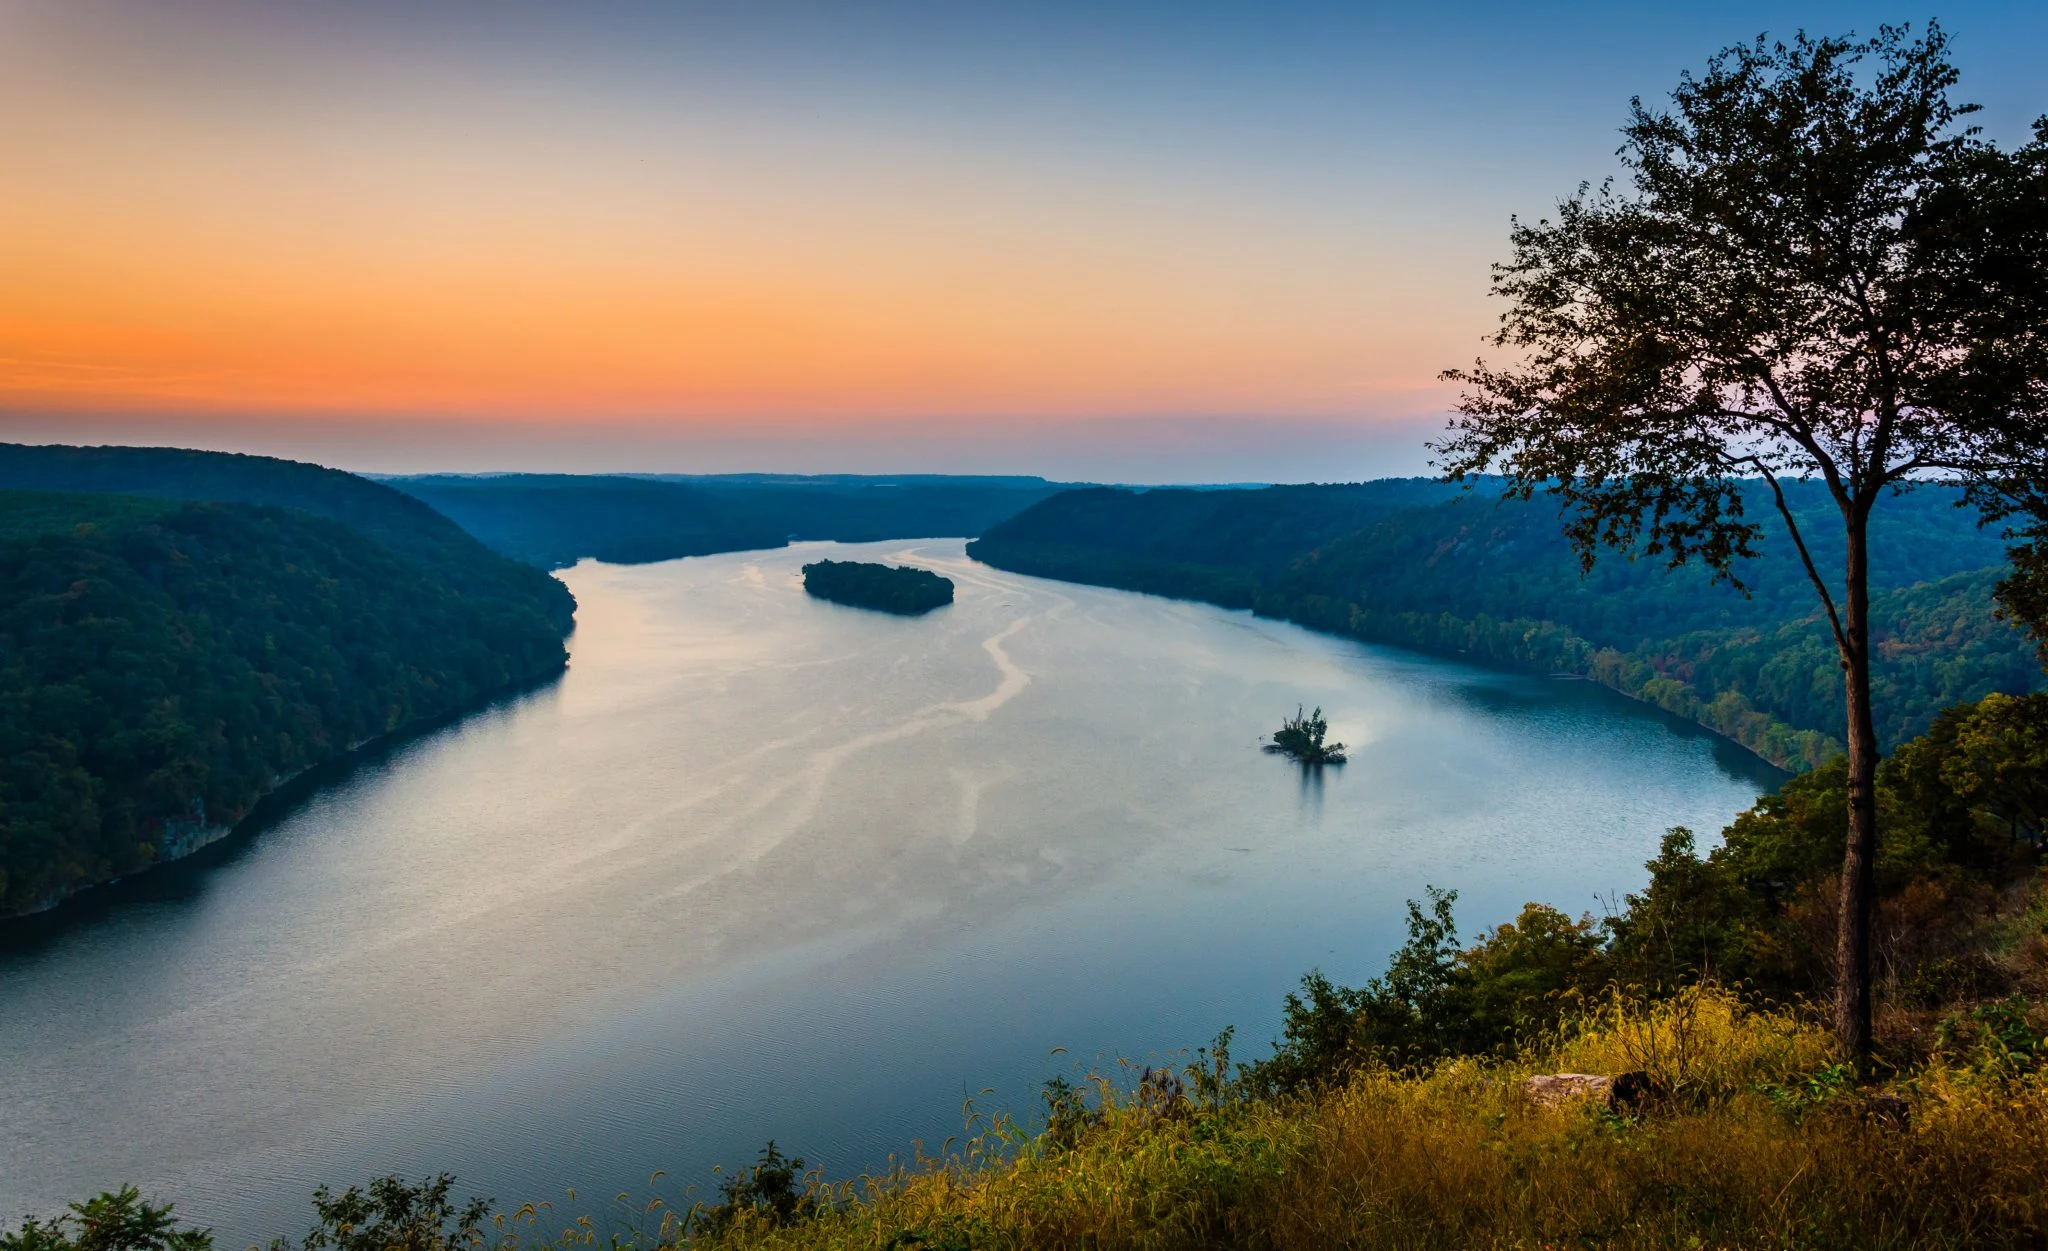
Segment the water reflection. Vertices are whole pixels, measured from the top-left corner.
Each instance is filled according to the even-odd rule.
[[[466,725],[471,728],[551,698],[562,680],[560,674],[487,702],[463,715],[441,719],[375,742],[298,775],[262,799],[225,837],[182,859],[74,896],[52,910],[0,921],[0,978],[5,976],[12,958],[26,958],[73,932],[167,924],[175,913],[203,907],[225,880],[221,872],[245,858],[263,833],[301,817],[308,803],[325,793],[374,780],[379,773],[398,766],[421,746]]]
[[[1325,765],[1302,762],[1291,762],[1291,767],[1297,770],[1300,776],[1299,798],[1300,810],[1304,818],[1312,822],[1320,821],[1324,807]]]
[[[1273,1035],[1283,993],[1311,966],[1353,984],[1377,972],[1424,882],[1460,888],[1461,922],[1476,929],[1537,898],[1577,911],[1597,892],[1635,888],[1665,826],[1715,830],[1773,779],[1769,770],[1638,706],[1574,684],[1513,678],[1194,605],[1006,575],[966,560],[958,542],[797,547],[624,568],[585,564],[565,573],[581,604],[570,672],[557,685],[366,760],[204,864],[144,877],[0,950],[0,1214],[39,1210],[125,1180],[175,1200],[234,1245],[298,1228],[314,1184],[446,1169],[507,1202],[619,1191],[666,1167],[681,1185],[750,1156],[769,1136],[840,1175],[957,1131],[960,1092],[990,1086],[1020,1112],[1065,1057],[1178,1049],[1234,1023],[1248,1041]],[[910,621],[807,600],[795,571],[823,553],[924,564],[957,580],[955,605]],[[1344,768],[1296,773],[1258,748],[1275,709],[1321,704],[1352,756]]]

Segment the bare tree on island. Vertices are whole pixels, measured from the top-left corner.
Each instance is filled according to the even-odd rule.
[[[1508,498],[1557,497],[1565,532],[1589,570],[1601,548],[1705,566],[1741,590],[1737,567],[1763,534],[1745,504],[1770,501],[1814,585],[1845,674],[1849,806],[1837,949],[1836,1036],[1848,1057],[1868,1065],[1872,1014],[1870,931],[1877,832],[1869,609],[1870,517],[1888,495],[1934,479],[1962,486],[1988,521],[2019,519],[2014,538],[2041,538],[2048,465],[2048,117],[2036,123],[2034,143],[2006,153],[1960,121],[1976,107],[1951,103],[1947,35],[1932,22],[1918,40],[1905,27],[1881,27],[1875,39],[1811,39],[1731,47],[1678,84],[1667,112],[1634,101],[1621,152],[1630,188],[1582,186],[1552,220],[1512,225],[1512,260],[1495,266],[1492,291],[1510,304],[1490,342],[1519,359],[1444,374],[1465,386],[1458,417],[1432,451],[1450,480],[1500,471]],[[1819,568],[1782,487],[1786,479],[1821,481],[1839,511],[1847,558],[1836,579]],[[2024,579],[2007,580],[2006,607],[2024,613]]]

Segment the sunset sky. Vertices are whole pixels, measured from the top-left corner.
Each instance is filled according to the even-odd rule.
[[[950,470],[1142,481],[1353,478],[1418,470],[1451,398],[1434,375],[1473,356],[1495,315],[1484,290],[1512,214],[1537,215],[1581,180],[1609,174],[1629,96],[1659,97],[1716,48],[1761,32],[1841,31],[1927,15],[1867,5],[1717,4],[1646,18],[1657,6],[1100,3],[433,3],[266,0],[0,0],[0,438],[164,443],[270,452],[361,469]],[[1993,137],[2014,141],[2048,105],[2048,4],[1945,5],[1965,83]]]

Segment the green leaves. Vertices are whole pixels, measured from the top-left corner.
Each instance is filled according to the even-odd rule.
[[[381,1177],[365,1187],[352,1186],[338,1194],[323,1185],[312,1196],[318,1222],[299,1242],[304,1251],[477,1251],[493,1242],[488,1199],[473,1197],[459,1209],[448,1199],[454,1178],[446,1172],[412,1183],[398,1176]],[[290,1244],[281,1238],[273,1242],[269,1251],[289,1251]]]
[[[153,1205],[142,1200],[135,1186],[128,1186],[70,1206],[68,1213],[48,1221],[26,1220],[16,1233],[0,1232],[0,1251],[211,1251],[213,1240],[211,1230],[179,1226],[171,1204]]]

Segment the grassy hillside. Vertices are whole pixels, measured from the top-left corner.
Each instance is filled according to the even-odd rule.
[[[853,541],[974,535],[1062,489],[1034,478],[795,476],[744,475],[643,477],[510,474],[481,476],[439,475],[388,479],[390,485],[434,506],[499,552],[545,567],[565,566],[587,556],[621,564],[725,551],[780,547],[792,538]]]
[[[1551,1046],[1511,1061],[1459,1062],[1420,1072],[1365,1068],[1331,1089],[1281,1102],[1239,1100],[1202,1062],[1141,1076],[1117,1070],[1061,1098],[1062,1120],[1035,1134],[1002,1117],[975,1117],[963,1142],[880,1175],[836,1183],[777,1153],[734,1173],[717,1203],[637,1197],[574,1219],[552,1204],[465,1207],[448,1179],[385,1182],[322,1196],[307,1212],[314,1231],[276,1244],[451,1251],[605,1247],[620,1251],[1038,1251],[1047,1247],[1111,1251],[1455,1251],[1599,1247],[1679,1250],[1758,1247],[1900,1251],[2037,1248],[2048,1238],[2048,1192],[2039,1183],[2039,1162],[2048,1151],[2048,1087],[1958,1059],[1921,1072],[1904,1127],[1866,1111],[1876,1105],[1832,1079],[1825,1031],[1796,1013],[1748,1011],[1724,995],[1704,995],[1683,1010],[1626,1003]],[[128,1192],[19,1234],[11,1251],[211,1251],[213,1241]],[[1536,1073],[1642,1067],[1700,1078],[1690,1098],[1621,1114],[1592,1099],[1545,1110],[1520,1096],[1520,1082]],[[148,1231],[155,1238],[90,1236],[88,1228]]]
[[[1748,594],[1712,582],[1702,571],[1608,557],[1583,577],[1549,503],[1508,503],[1420,479],[1336,487],[1285,487],[1226,493],[1095,489],[1059,495],[992,529],[968,548],[977,559],[1018,572],[1204,600],[1359,637],[1589,677],[1719,730],[1781,764],[1804,768],[1826,760],[1843,734],[1839,672],[1810,588],[1789,545],[1767,526],[1759,557],[1739,570]],[[1880,734],[1891,744],[1924,730],[1941,708],[1995,691],[2023,692],[2042,682],[2029,641],[1993,615],[1990,589],[2004,569],[2004,548],[1944,491],[1928,490],[1886,501],[1874,528]],[[1800,485],[1792,496],[1824,571],[1840,564],[1820,488]]]
[[[0,476],[45,480],[154,489],[156,495],[0,490],[0,917],[40,908],[80,889],[180,855],[237,820],[280,779],[334,758],[371,737],[451,715],[497,693],[539,680],[562,669],[574,601],[554,578],[491,553],[448,521],[399,493],[316,467],[252,458],[115,449],[0,449]],[[258,503],[189,502],[175,496],[208,491],[310,505],[327,515]]]

